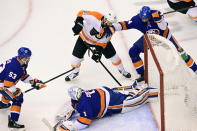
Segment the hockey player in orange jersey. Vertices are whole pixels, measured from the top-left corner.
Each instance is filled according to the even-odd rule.
[[[196,5],[195,1],[193,0],[167,0],[168,3],[171,8],[183,14],[187,14],[190,18],[196,22],[197,22],[197,7],[191,8],[189,7],[192,7]],[[188,8],[186,9],[183,8]]]
[[[78,12],[74,27],[72,29],[74,33],[74,35],[79,35],[78,39],[77,40],[72,53],[71,66],[76,69],[74,69],[72,73],[68,75],[64,80],[69,81],[73,79],[79,75],[80,66],[84,56],[89,47],[93,47],[95,49],[92,58],[95,62],[99,62],[101,58],[102,54],[108,59],[111,60],[112,63],[124,77],[129,78],[131,77],[130,73],[126,71],[125,70],[123,66],[122,62],[117,53],[115,49],[110,41],[111,38],[113,33],[109,34],[108,32],[112,32],[105,27],[111,26],[115,21],[116,23],[117,19],[115,15],[111,12],[105,15],[95,11],[86,11],[82,10]]]

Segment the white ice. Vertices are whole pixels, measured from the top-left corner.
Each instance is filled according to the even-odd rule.
[[[142,0],[135,1],[127,0],[122,1],[118,0],[71,0],[73,1],[65,0],[0,0],[0,28],[0,63],[16,55],[17,49],[23,46],[30,48],[33,53],[28,69],[28,73],[35,77],[45,81],[70,69],[70,64],[71,54],[77,37],[73,36],[72,27],[78,11],[82,9],[87,10],[95,10],[104,13],[112,9],[117,15],[119,20],[127,20],[137,13],[143,5],[147,5],[165,12],[170,10],[165,0],[152,0],[148,1]],[[50,122],[53,122],[54,116],[68,98],[66,91],[67,88],[72,85],[78,85],[85,89],[90,89],[102,86],[103,85],[111,87],[119,86],[109,75],[100,64],[96,64],[86,53],[85,59],[82,64],[81,68],[80,75],[77,79],[71,82],[64,82],[64,76],[48,83],[46,88],[38,91],[34,90],[25,94],[19,123],[25,124],[27,131],[48,131],[47,127],[40,121],[43,117],[47,118]],[[152,113],[152,110],[149,105],[146,105],[132,112],[125,114],[121,114],[106,118],[97,120],[88,128],[84,131],[107,131],[111,130],[116,131],[154,131],[158,130],[158,125],[159,121],[156,122],[154,116],[157,112]],[[185,15],[177,13],[166,15],[166,19],[169,23],[169,25],[183,48],[197,61],[196,45],[197,35],[197,24],[192,21]],[[125,68],[133,74],[132,79],[137,77],[128,55],[128,49],[142,34],[135,30],[133,30],[116,33],[113,37],[112,42],[123,62]],[[131,79],[124,79],[111,64],[112,63],[103,57],[102,61],[109,69],[122,85],[128,85],[131,83]],[[9,112],[6,110],[0,110],[0,131],[7,131],[7,116]],[[17,86],[21,88],[24,91],[32,87],[21,82],[20,82]],[[187,127],[184,131],[194,131],[196,128]],[[174,114],[174,120],[176,122],[176,115]]]

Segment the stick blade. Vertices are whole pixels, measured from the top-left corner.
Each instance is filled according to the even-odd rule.
[[[42,118],[42,122],[47,126],[50,131],[53,131],[53,128],[51,124],[46,118]]]

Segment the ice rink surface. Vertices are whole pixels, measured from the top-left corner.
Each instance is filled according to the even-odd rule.
[[[82,9],[87,10],[95,10],[104,13],[112,9],[116,14],[119,20],[127,20],[137,13],[143,5],[147,5],[151,7],[165,12],[170,10],[165,0],[152,0],[148,1],[142,0],[135,1],[127,0],[122,1],[118,0],[62,0],[0,0],[0,53],[0,63],[16,55],[17,49],[23,46],[30,48],[33,53],[28,69],[28,73],[35,77],[45,81],[70,69],[70,63],[71,55],[77,36],[73,36],[72,27],[78,11]],[[47,88],[38,91],[34,90],[24,95],[24,102],[21,113],[20,122],[26,125],[26,131],[48,131],[47,127],[40,121],[43,117],[47,118],[50,122],[53,122],[54,116],[68,98],[66,91],[67,88],[72,85],[78,85],[85,89],[90,89],[99,87],[103,85],[110,87],[116,87],[118,85],[109,75],[100,64],[95,63],[86,53],[85,59],[82,63],[81,69],[79,77],[71,82],[64,82],[65,75],[47,84]],[[113,131],[157,131],[159,122],[155,117],[156,112],[152,113],[151,105],[146,105],[130,113],[116,115],[102,119],[97,120],[88,128],[83,131]],[[197,24],[184,15],[178,13],[174,13],[165,16],[174,35],[185,50],[197,61],[197,44]],[[126,69],[132,73],[132,79],[137,78],[128,55],[128,50],[132,45],[141,35],[141,33],[135,30],[128,30],[130,31],[119,32],[114,35],[112,39],[112,42],[123,62]],[[103,57],[102,61],[109,69],[122,85],[130,85],[131,79],[126,79],[122,77],[111,63]],[[0,131],[7,131],[7,120],[8,110],[0,110]],[[188,125],[186,120],[184,128],[181,126],[175,130],[169,128],[169,131],[195,131],[197,127],[186,126]],[[19,87],[24,91],[32,87],[21,82],[20,82],[17,86]],[[176,114],[172,114],[175,122],[177,117]]]

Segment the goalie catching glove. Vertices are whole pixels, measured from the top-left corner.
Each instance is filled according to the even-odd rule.
[[[36,79],[32,79],[34,80],[30,80],[30,82],[31,86],[38,90],[42,88],[46,87],[45,83],[40,80]]]

